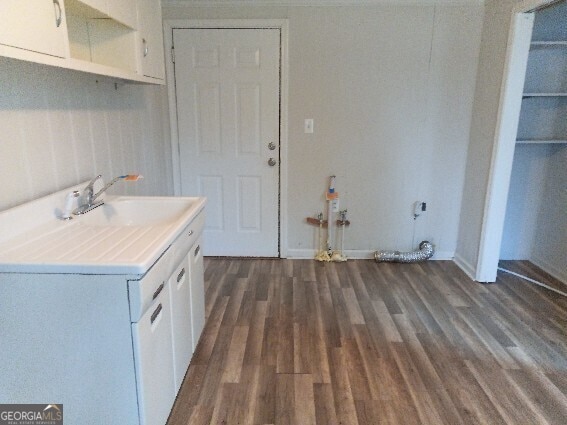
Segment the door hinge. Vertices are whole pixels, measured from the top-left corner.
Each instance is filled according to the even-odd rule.
[[[173,63],[175,63],[175,53],[174,46],[172,46],[171,49],[171,58]]]

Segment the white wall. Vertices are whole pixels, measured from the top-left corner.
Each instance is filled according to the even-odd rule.
[[[4,58],[0,58],[0,183],[0,211],[84,181],[100,173],[107,179],[126,173],[139,173],[145,176],[144,180],[132,184],[120,183],[111,189],[114,193],[155,195],[172,193],[171,160],[167,121],[167,98],[163,87],[120,84],[116,90],[113,82],[92,75]]]
[[[455,257],[458,264],[472,276],[476,275],[476,270],[489,173],[497,120],[501,87],[506,53],[508,34],[513,6],[519,1],[513,0],[487,0],[485,4],[485,15],[483,27],[478,71],[470,133],[470,143],[468,149],[461,215],[457,248]]]
[[[187,7],[178,2],[170,7],[164,2],[164,19],[245,18],[287,18],[289,22],[289,156],[287,165],[289,176],[288,242],[290,255],[310,256],[316,245],[316,229],[306,224],[305,218],[325,209],[323,194],[330,174],[337,174],[337,189],[341,195],[341,208],[348,208],[352,224],[347,231],[345,248],[362,257],[377,249],[411,250],[422,239],[431,239],[442,257],[451,257],[455,251],[483,11],[478,4],[457,7],[437,6],[249,7]],[[413,203],[418,200],[427,201],[429,212],[415,223],[412,216]],[[303,121],[306,117],[315,119],[315,134],[303,134]]]

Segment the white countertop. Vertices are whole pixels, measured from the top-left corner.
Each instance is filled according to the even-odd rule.
[[[86,224],[80,217],[67,221],[56,220],[53,207],[44,207],[50,203],[42,199],[0,213],[0,232],[4,231],[0,243],[0,273],[45,273],[142,275],[146,272],[204,207],[206,202],[206,198],[184,198],[194,200],[190,208],[173,221],[165,224],[138,226],[110,226]],[[63,195],[69,192],[71,188],[50,196],[60,204]],[[137,199],[134,197],[107,197],[107,202],[126,198]],[[163,201],[165,205],[168,198],[151,197],[152,200]],[[43,205],[43,213],[37,209],[37,205]],[[50,218],[45,218],[45,211],[49,211]],[[14,231],[14,226],[20,227]]]

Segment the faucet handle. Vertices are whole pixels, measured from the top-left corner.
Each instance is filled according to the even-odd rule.
[[[95,183],[98,179],[102,178],[102,174],[100,174],[91,179],[90,181],[85,188],[85,190],[89,189],[90,187],[91,191]]]
[[[80,195],[79,191],[75,190],[67,194],[65,200],[64,210],[61,215],[62,216],[57,217],[62,220],[68,220],[72,219],[71,213],[73,209],[74,204],[76,200],[79,196]]]

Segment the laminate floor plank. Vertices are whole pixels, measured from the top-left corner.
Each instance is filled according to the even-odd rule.
[[[258,383],[255,400],[253,400],[254,404],[254,424],[274,424],[276,415],[276,391],[277,387],[275,366],[267,366],[261,365],[258,370]]]
[[[247,365],[257,365],[261,364],[262,349],[264,341],[265,328],[267,309],[267,301],[256,301],[254,305],[254,311],[250,322],[248,335],[243,362]]]
[[[555,278],[530,262],[519,260],[520,261],[501,260],[499,263],[499,267],[509,270],[540,282],[560,291],[567,292],[567,283],[564,283]]]
[[[336,415],[334,397],[332,386],[330,383],[314,383],[314,395],[315,413],[316,423],[319,424],[338,425],[338,420]]]
[[[295,425],[295,380],[293,374],[282,373],[278,373],[275,378],[276,382],[276,400],[275,425]]]
[[[474,424],[508,425],[539,424],[565,425],[567,421],[567,298],[508,274],[499,273],[496,284],[483,285],[473,282],[452,262],[434,261],[412,264],[379,264],[367,259],[329,264],[306,260],[205,258],[206,324],[167,425],[283,425]],[[528,272],[555,284],[551,278],[530,264],[505,262],[506,268]]]

